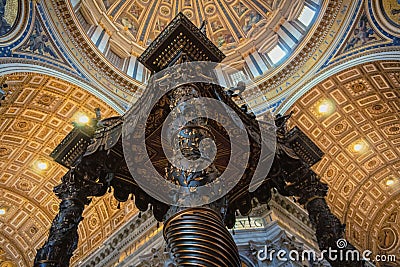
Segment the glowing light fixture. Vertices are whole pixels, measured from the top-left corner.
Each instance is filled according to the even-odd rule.
[[[348,146],[349,150],[354,153],[358,153],[360,154],[366,152],[368,148],[368,143],[363,140],[364,139],[360,139],[353,142],[353,143]]]
[[[46,170],[48,167],[48,163],[42,160],[38,161],[37,161],[36,165],[37,169],[42,170]]]
[[[324,99],[326,100],[322,100],[317,106],[317,112],[321,115],[325,115],[323,116],[330,115],[334,112],[335,108],[335,107],[334,103],[330,100],[328,99]]]
[[[354,144],[353,148],[355,152],[359,152],[363,150],[364,146],[363,143],[358,143]]]
[[[5,215],[6,211],[4,208],[0,208],[0,215]]]
[[[80,114],[78,117],[78,123],[83,124],[85,124],[89,122],[89,118],[88,116],[84,114]]]
[[[393,185],[395,182],[393,178],[390,178],[386,180],[386,185],[389,186]]]
[[[321,113],[327,113],[329,111],[329,107],[328,103],[324,103],[322,104],[318,107],[318,111]]]

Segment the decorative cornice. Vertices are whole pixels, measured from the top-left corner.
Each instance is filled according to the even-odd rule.
[[[284,217],[284,221],[291,221],[296,220],[297,224],[302,230],[303,232],[307,232],[313,239],[313,242],[317,242],[314,236],[315,234],[314,232],[315,230],[310,221],[306,210],[297,204],[292,201],[287,197],[285,197],[277,193],[274,193],[271,200],[268,205],[261,205],[255,208],[252,213],[258,216],[265,217],[272,212],[276,211],[275,215]]]
[[[94,251],[85,259],[79,262],[77,266],[88,267],[95,266],[99,267],[104,266],[108,266],[108,264],[119,257],[121,252],[127,247],[132,244],[135,240],[147,234],[151,229],[157,225],[157,222],[153,216],[151,210],[148,211],[136,215],[116,231],[109,237],[108,237],[98,249]]]

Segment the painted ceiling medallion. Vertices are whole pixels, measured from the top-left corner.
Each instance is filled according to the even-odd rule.
[[[377,19],[380,26],[390,34],[395,36],[400,37],[400,30],[399,32],[400,24],[400,0],[373,0],[372,2],[373,12]]]
[[[19,1],[17,0],[1,0],[0,3],[0,37],[4,36],[11,32],[15,23],[16,23],[18,17],[19,11]]]
[[[389,227],[386,227],[380,231],[378,239],[378,246],[383,250],[387,250],[394,246],[397,243],[398,237],[394,230]]]
[[[382,8],[383,14],[387,21],[391,24],[396,27],[400,27],[400,1],[396,0],[388,0],[382,1],[384,0],[379,0],[380,7]]]

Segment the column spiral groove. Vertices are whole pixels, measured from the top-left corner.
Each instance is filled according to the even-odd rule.
[[[241,266],[238,250],[236,245],[231,235],[224,225],[220,216],[213,210],[206,208],[189,208],[177,213],[167,220],[164,226],[164,237],[173,256],[178,266],[230,267],[237,267]]]

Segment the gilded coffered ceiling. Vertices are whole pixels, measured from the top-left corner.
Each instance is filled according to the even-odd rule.
[[[298,100],[290,110],[294,112],[290,123],[298,126],[324,151],[325,155],[319,163],[314,166],[316,171],[330,187],[327,199],[332,210],[346,225],[346,236],[354,245],[361,249],[368,249],[379,254],[390,254],[399,255],[400,239],[400,211],[399,207],[400,197],[400,62],[380,62],[364,64],[339,73],[321,82]]]
[[[66,171],[63,167],[52,160],[48,155],[72,129],[72,124],[82,113],[94,118],[94,109],[100,107],[103,117],[109,117],[117,114],[108,105],[86,91],[61,80],[52,77],[30,73],[20,73],[1,77],[0,84],[8,83],[6,100],[1,101],[0,112],[0,208],[6,213],[0,215],[0,263],[10,261],[16,266],[31,266],[37,249],[41,246],[46,238],[52,221],[58,210],[59,201],[53,193],[53,187],[59,183],[62,176]],[[81,257],[100,244],[103,239],[128,218],[137,212],[132,202],[124,203],[119,210],[116,201],[110,194],[100,199],[94,199],[84,214],[85,219],[79,228],[80,242],[76,257]]]

